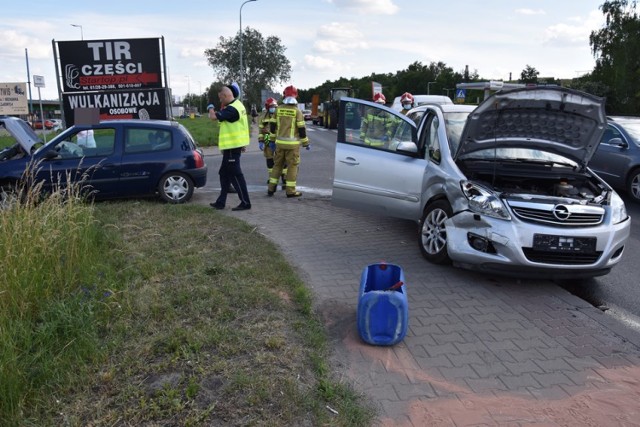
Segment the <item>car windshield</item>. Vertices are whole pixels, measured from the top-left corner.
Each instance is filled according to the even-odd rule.
[[[457,150],[460,142],[460,138],[466,122],[469,112],[452,112],[448,113],[444,113],[445,125],[446,132],[450,147],[451,153],[455,153]]]
[[[534,162],[538,163],[562,165],[573,167],[578,166],[576,162],[560,155],[535,149],[523,148],[490,148],[476,151],[475,151],[460,157],[462,159],[477,159],[488,160],[492,159],[507,160],[518,162]]]

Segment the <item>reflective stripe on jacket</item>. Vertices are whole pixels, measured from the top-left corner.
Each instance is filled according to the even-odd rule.
[[[275,141],[275,134],[272,134],[270,130],[270,124],[275,121],[275,113],[270,114],[266,108],[259,117],[259,141],[264,141],[265,135],[269,133],[270,141]]]
[[[250,142],[247,113],[242,103],[237,98],[228,106],[235,108],[239,114],[239,119],[233,122],[225,121],[220,121],[220,128],[218,149],[225,150],[247,146],[248,146]]]
[[[361,129],[361,138],[380,139],[391,136],[391,132],[394,127],[393,119],[385,114],[375,114],[369,113],[363,118]]]

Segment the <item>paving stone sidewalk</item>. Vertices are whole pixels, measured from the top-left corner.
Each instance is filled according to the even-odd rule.
[[[550,282],[494,277],[428,263],[421,257],[416,240],[417,226],[412,222],[365,214],[335,207],[328,198],[305,194],[301,199],[287,199],[281,191],[273,197],[252,192],[252,210],[240,212],[223,211],[254,225],[279,246],[315,294],[317,311],[323,318],[335,349],[332,361],[337,373],[370,399],[377,412],[375,426],[640,426],[640,334]],[[390,348],[364,344],[357,333],[356,314],[360,276],[364,266],[381,261],[397,264],[404,269],[409,306],[409,325],[407,335],[401,343]]]

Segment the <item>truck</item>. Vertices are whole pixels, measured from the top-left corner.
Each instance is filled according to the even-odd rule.
[[[314,125],[322,125],[322,110],[320,102],[320,96],[321,95],[317,94],[312,95],[311,114],[311,120]]]
[[[322,122],[318,124],[329,129],[336,129],[338,124],[339,111],[340,105],[340,99],[344,97],[353,97],[354,92],[351,87],[342,87],[340,88],[334,88],[330,89],[329,97],[327,101],[323,102],[322,107]]]
[[[172,117],[177,118],[183,117],[185,114],[185,108],[182,106],[173,106],[172,105],[171,110]]]

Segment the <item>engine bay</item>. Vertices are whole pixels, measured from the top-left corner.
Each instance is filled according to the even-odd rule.
[[[489,171],[485,164],[479,168],[471,166],[469,162],[465,162],[463,171],[470,180],[477,182],[505,198],[510,199],[543,200],[547,202],[551,199],[561,199],[562,203],[601,204],[606,198],[609,189],[597,178],[587,172],[582,173],[565,168],[555,171],[550,170],[540,171],[540,175],[535,177],[525,168],[518,173],[511,168],[506,172],[499,167],[494,170]]]

